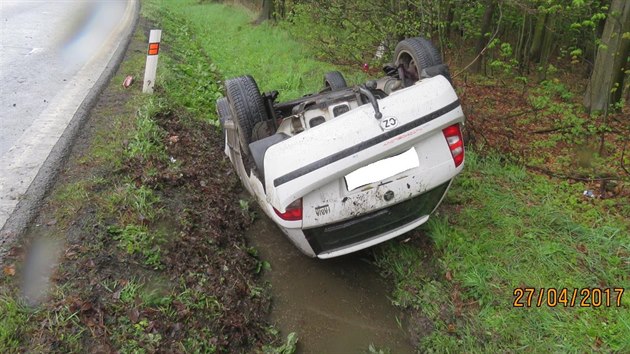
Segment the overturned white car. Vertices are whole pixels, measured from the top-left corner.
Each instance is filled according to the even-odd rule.
[[[353,252],[391,239],[423,224],[440,203],[453,179],[463,168],[464,148],[460,128],[464,121],[464,116],[457,96],[451,84],[447,68],[442,63],[439,53],[428,40],[419,37],[402,40],[395,49],[395,64],[384,67],[386,77],[349,88],[339,72],[325,74],[325,90],[290,102],[276,103],[277,91],[261,94],[253,77],[243,76],[226,81],[226,96],[216,102],[225,137],[225,151],[247,190],[255,196],[264,211],[302,252],[312,257],[329,258]]]

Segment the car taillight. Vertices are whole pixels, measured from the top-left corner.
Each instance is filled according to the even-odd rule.
[[[286,208],[286,212],[282,213],[274,208],[275,213],[284,220],[291,221],[297,221],[302,220],[302,198],[296,200],[290,204]]]
[[[463,140],[460,128],[460,124],[458,123],[443,129],[443,133],[449,146],[456,168],[463,162],[464,158],[464,149]]]

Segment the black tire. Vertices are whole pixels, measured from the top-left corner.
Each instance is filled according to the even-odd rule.
[[[423,46],[425,50],[429,55],[433,62],[433,65],[438,65],[443,63],[442,58],[440,52],[437,47],[433,45],[433,43],[429,40],[423,37],[415,37],[410,39],[417,42],[422,46]]]
[[[341,89],[347,88],[347,84],[342,74],[338,71],[333,71],[326,73],[324,79],[324,83],[325,89],[331,91],[335,91]]]
[[[255,81],[251,76],[247,75],[227,80],[225,84],[227,93],[227,97],[232,113],[231,117],[236,125],[241,139],[242,153],[249,154],[248,146],[251,141],[253,128],[257,123],[268,119],[262,96]]]
[[[442,64],[442,62],[440,54],[436,47],[427,39],[420,37],[416,37],[406,39],[400,42],[396,47],[394,55],[395,65],[397,66],[402,64],[411,81],[416,81],[420,78],[420,74],[424,68]]]
[[[229,107],[229,103],[226,97],[222,97],[216,101],[216,109],[220,124],[222,128],[223,131],[224,129],[224,125],[225,121],[231,119],[230,109]]]

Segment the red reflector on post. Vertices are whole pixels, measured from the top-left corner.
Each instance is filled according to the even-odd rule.
[[[281,212],[274,208],[273,208],[275,212],[278,216],[284,220],[289,221],[297,221],[302,220],[302,199],[300,198],[290,204],[286,209],[285,213],[281,213]]]
[[[158,55],[159,51],[159,43],[149,43],[148,55]]]
[[[463,162],[464,158],[464,149],[463,140],[460,128],[460,124],[457,123],[442,130],[445,137],[453,158],[456,168]]]

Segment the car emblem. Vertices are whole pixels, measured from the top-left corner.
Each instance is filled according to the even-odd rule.
[[[380,122],[380,125],[382,130],[385,131],[395,128],[398,124],[398,122],[396,118],[394,117],[385,117],[387,118],[383,118]]]
[[[391,201],[394,197],[394,192],[390,190],[386,192],[383,197],[385,201]]]

